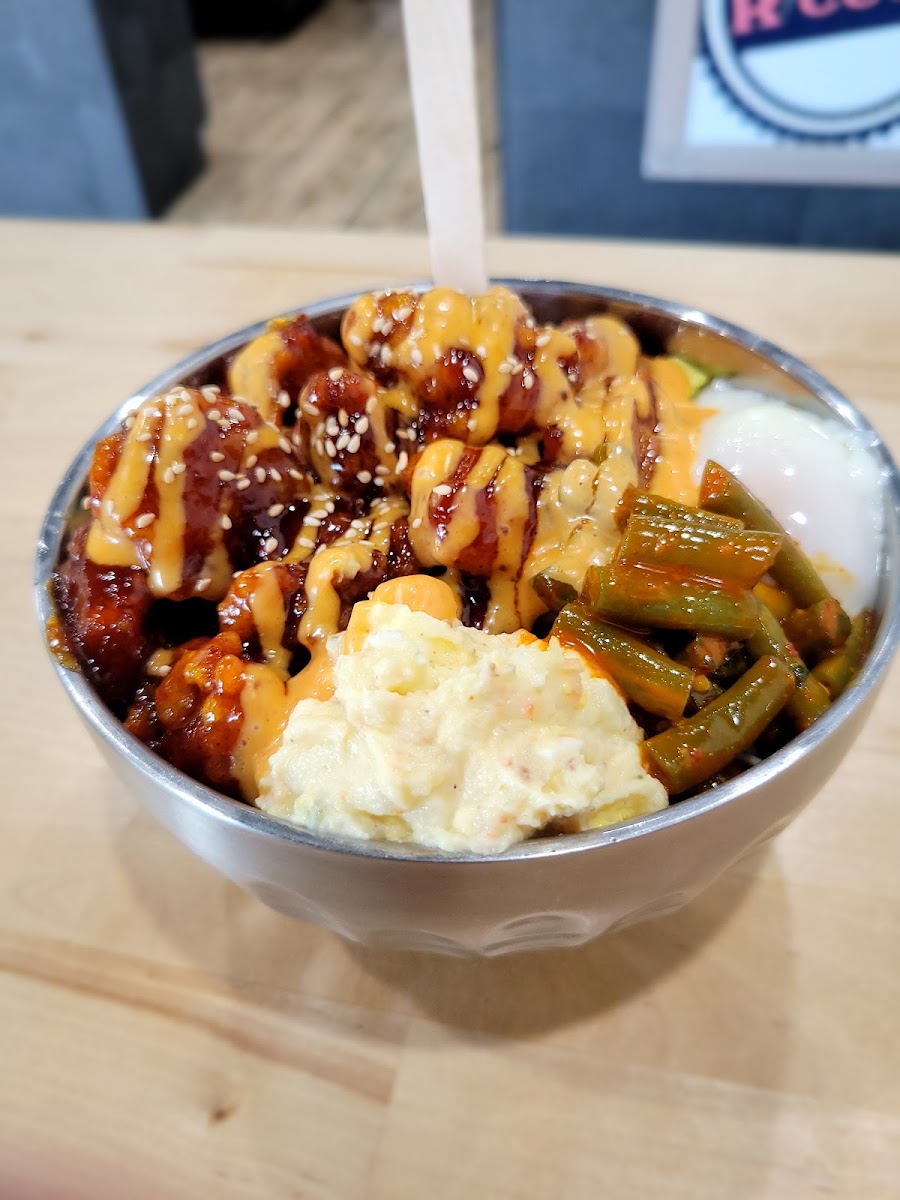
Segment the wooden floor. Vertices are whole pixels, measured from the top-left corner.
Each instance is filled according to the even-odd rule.
[[[279,224],[343,228],[417,230],[425,227],[407,79],[399,0],[330,0],[317,14],[293,34],[277,42],[210,41],[199,44],[199,63],[208,110],[205,138],[208,164],[204,172],[167,212],[165,219],[178,222]],[[498,146],[494,96],[494,67],[491,5],[484,0],[474,3],[487,227],[499,228]]]

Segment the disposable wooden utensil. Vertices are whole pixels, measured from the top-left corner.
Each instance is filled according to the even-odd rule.
[[[403,0],[407,55],[434,282],[475,295],[486,290],[484,218],[474,64],[471,0]]]

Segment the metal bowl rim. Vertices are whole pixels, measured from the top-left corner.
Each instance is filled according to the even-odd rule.
[[[888,596],[876,640],[854,685],[813,725],[767,759],[723,785],[649,815],[598,830],[552,838],[535,838],[494,854],[446,853],[407,844],[336,838],[315,834],[245,803],[223,795],[183,774],[126,731],[121,722],[107,709],[85,677],[50,656],[55,673],[87,725],[140,773],[187,805],[262,838],[275,837],[326,853],[412,863],[480,864],[538,858],[596,850],[649,835],[721,807],[766,784],[814,751],[867,700],[888,668],[900,638],[900,588],[895,577],[892,596]],[[849,399],[815,370],[780,347],[739,326],[691,306],[632,291],[591,284],[523,277],[493,279],[493,283],[554,297],[581,296],[638,307],[724,337],[765,358],[824,402],[842,421],[866,437],[868,446],[878,459],[885,476],[885,511],[893,510],[895,527],[900,521],[900,473],[880,435]],[[35,599],[42,631],[53,611],[48,584],[59,555],[72,508],[82,493],[94,446],[143,401],[182,382],[185,378],[264,331],[271,316],[233,332],[190,353],[129,396],[84,444],[68,467],[51,500],[42,523],[35,560]],[[296,307],[281,315],[306,314],[312,319],[339,314],[363,292],[357,291]],[[894,544],[881,558],[881,584],[896,574],[900,548]],[[422,280],[408,287],[421,292],[432,285]]]

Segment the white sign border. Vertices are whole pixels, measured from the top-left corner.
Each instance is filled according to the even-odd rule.
[[[692,69],[697,53],[702,0],[657,0],[650,65],[641,172],[648,179],[766,184],[897,187],[900,183],[900,148],[869,147],[863,144],[800,142],[786,136],[784,141],[772,146],[692,146],[685,141],[686,118]]]

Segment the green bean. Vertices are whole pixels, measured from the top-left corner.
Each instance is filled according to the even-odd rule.
[[[708,578],[733,580],[751,589],[769,571],[782,546],[783,537],[773,533],[727,529],[656,518],[650,519],[632,516],[627,525],[618,550],[617,561],[659,567],[676,566]]]
[[[595,614],[621,624],[643,627],[688,630],[692,632],[719,634],[736,640],[750,636],[756,626],[757,601],[748,590],[729,583],[722,583],[713,589],[708,582],[680,573],[665,573],[637,567],[615,565],[590,568],[587,572],[581,598]]]
[[[529,581],[548,611],[556,613],[565,605],[575,600],[577,596],[577,590],[571,585],[554,577],[550,573],[545,571],[537,574]]]
[[[851,629],[850,619],[835,599],[830,597],[804,609],[795,609],[785,621],[785,629],[788,636],[805,658],[817,659],[826,653],[840,648],[846,641]]]
[[[677,795],[697,786],[723,770],[735,757],[748,749],[788,702],[796,686],[794,674],[786,664],[776,657],[768,656],[760,659],[717,699],[705,706],[693,717],[676,722],[668,729],[644,742],[643,751],[648,770],[659,778],[671,795]]]
[[[644,492],[630,484],[624,492],[615,514],[618,527],[624,529],[627,521],[633,516],[644,518],[686,522],[694,526],[700,525],[711,528],[739,530],[744,527],[741,520],[711,512],[670,500],[660,496]]]
[[[674,720],[682,715],[695,679],[694,672],[673,662],[634,635],[595,619],[580,606],[568,605],[561,610],[552,631],[561,641],[585,649],[628,698],[649,712]]]
[[[784,538],[782,547],[771,569],[771,575],[791,596],[797,608],[807,608],[831,597],[828,590],[803,550],[786,532],[770,511],[729,472],[711,459],[706,465],[700,491],[701,504],[712,511],[741,519],[748,528],[781,534]]]
[[[759,625],[748,640],[747,646],[752,655],[758,658],[769,655],[779,658],[789,666],[794,674],[797,686],[786,707],[786,712],[799,729],[806,729],[823,714],[830,704],[829,694],[819,681],[813,678],[795,647],[788,639],[782,627],[772,612],[763,604],[759,602]]]
[[[874,615],[869,611],[863,611],[852,620],[850,634],[842,648],[826,656],[813,668],[812,675],[828,692],[833,700],[840,695],[853,679],[870,647],[874,629]]]

